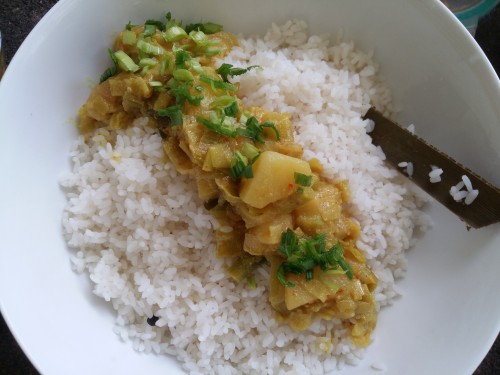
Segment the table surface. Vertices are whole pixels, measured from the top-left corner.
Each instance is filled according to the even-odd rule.
[[[27,35],[48,10],[58,1],[56,0],[0,0],[0,30],[5,33],[2,42],[7,65]],[[38,371],[33,367],[15,341],[4,321],[0,315],[0,374],[19,375],[39,375]],[[477,41],[490,60],[498,75],[500,75],[500,3],[491,13],[480,20],[475,36]],[[500,374],[500,335],[488,354],[473,375],[493,375]]]

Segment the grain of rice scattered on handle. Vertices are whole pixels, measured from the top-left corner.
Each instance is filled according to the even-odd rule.
[[[479,192],[477,189],[473,189],[473,187],[469,177],[465,175],[463,175],[461,180],[455,185],[450,188],[450,194],[457,203],[463,201],[467,205],[472,204],[479,194]],[[465,186],[465,190],[461,190],[464,188]]]
[[[175,356],[187,372],[193,374],[272,374],[321,374],[359,363],[365,350],[355,347],[338,321],[317,321],[306,332],[296,332],[284,325],[277,325],[265,291],[270,270],[263,266],[254,276],[256,286],[253,290],[245,282],[236,284],[224,274],[224,265],[214,255],[215,243],[213,229],[217,224],[198,197],[194,181],[178,173],[165,161],[159,135],[142,121],[137,119],[135,126],[120,131],[115,145],[106,144],[100,129],[87,146],[80,137],[71,151],[72,171],[61,180],[69,201],[63,217],[65,236],[73,252],[72,261],[75,271],[88,273],[93,283],[93,293],[112,303],[116,313],[115,333],[139,352],[167,353]],[[352,42],[329,43],[324,37],[308,36],[306,23],[300,21],[289,21],[282,26],[272,25],[263,39],[241,38],[241,48],[235,48],[224,61],[238,66],[259,65],[264,69],[234,79],[241,84],[240,92],[245,103],[291,114],[297,131],[296,140],[305,146],[305,158],[318,158],[325,168],[326,176],[333,179],[348,179],[352,197],[350,209],[359,222],[362,230],[357,246],[366,253],[369,264],[379,279],[377,298],[380,307],[392,304],[400,292],[394,281],[404,275],[407,265],[404,252],[414,244],[416,229],[425,230],[429,223],[419,208],[423,203],[413,188],[404,178],[384,164],[382,151],[372,144],[361,117],[372,104],[390,114],[391,93],[379,78],[371,55],[358,51]],[[153,315],[159,318],[153,328],[147,322]]]

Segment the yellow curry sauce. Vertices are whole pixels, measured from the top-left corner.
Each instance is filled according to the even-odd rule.
[[[264,262],[270,263],[269,300],[279,319],[297,330],[307,329],[314,319],[340,319],[350,330],[353,342],[361,347],[368,344],[377,319],[374,295],[377,279],[367,266],[365,258],[355,245],[359,234],[359,227],[343,208],[350,197],[346,181],[332,182],[322,176],[322,167],[317,160],[302,160],[303,148],[294,141],[294,131],[289,114],[271,112],[255,107],[245,108],[237,96],[237,86],[229,82],[230,77],[258,67],[238,68],[227,65],[216,69],[218,63],[239,41],[216,24],[197,24],[183,28],[168,16],[166,24],[152,22],[137,26],[129,26],[116,37],[111,55],[115,65],[106,71],[79,112],[79,129],[84,135],[102,126],[115,130],[129,127],[136,118],[148,117],[150,125],[156,127],[162,137],[165,155],[179,173],[192,175],[197,183],[199,195],[221,226],[215,232],[218,257],[233,259],[226,272],[237,281],[251,280],[251,273]]]

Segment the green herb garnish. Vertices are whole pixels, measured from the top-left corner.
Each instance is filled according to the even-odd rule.
[[[188,34],[192,31],[201,31],[206,34],[213,34],[219,32],[223,30],[223,26],[221,25],[210,22],[206,22],[208,23],[195,23],[186,25],[185,29]]]
[[[170,120],[172,125],[182,125],[183,123],[183,114],[181,108],[181,106],[177,105],[169,107],[168,107],[157,111],[158,116],[164,117],[168,117]]]
[[[229,82],[228,80],[228,76],[232,76],[231,77],[244,74],[245,73],[252,69],[259,68],[261,67],[257,65],[246,67],[248,68],[243,68],[233,67],[233,65],[225,63],[224,63],[215,71],[223,78],[224,82]]]
[[[210,108],[218,110],[228,116],[232,117],[236,117],[237,113],[238,113],[239,109],[236,97],[228,95],[222,95],[210,103]]]
[[[141,68],[133,61],[131,57],[127,55],[124,51],[120,50],[113,53],[117,61],[118,66],[124,71],[129,72],[135,72]]]
[[[181,48],[172,48],[173,53],[174,51],[176,69],[183,69],[187,68],[186,66],[186,62],[190,60],[192,58],[191,53]]]
[[[133,29],[132,28],[136,26],[137,25],[133,25],[130,20],[129,20],[125,27],[125,29],[129,31]]]
[[[149,37],[155,35],[157,27],[155,24],[148,24],[146,23],[144,27],[144,34],[143,32],[144,37]]]
[[[100,83],[104,82],[105,81],[111,77],[117,74],[118,66],[118,61],[115,55],[113,50],[109,49],[108,48],[108,53],[113,63],[113,66],[108,68],[104,71],[100,77]]]
[[[295,183],[305,187],[311,186],[313,178],[313,176],[311,175],[307,175],[297,172],[295,172],[294,175]]]
[[[277,140],[279,140],[280,136],[278,131],[274,124],[270,122],[265,122],[260,125],[256,118],[252,116],[246,120],[246,128],[240,130],[238,135],[249,138],[259,143],[263,144],[265,143],[262,137],[265,128],[271,128],[274,132],[276,136]]]
[[[181,81],[192,81],[194,80],[194,76],[193,75],[189,70],[185,69],[178,69],[173,72],[173,76],[176,80]]]
[[[351,267],[343,256],[343,249],[339,242],[326,251],[326,235],[323,233],[310,238],[304,237],[299,239],[293,231],[289,229],[282,234],[281,242],[278,250],[286,259],[279,267],[277,273],[278,280],[286,287],[294,287],[295,283],[289,282],[286,278],[286,273],[290,272],[299,275],[304,274],[307,281],[313,279],[313,272],[315,267],[319,267],[323,271],[335,270],[341,268],[350,280],[354,278]]]
[[[250,160],[238,151],[233,155],[233,159],[231,165],[230,171],[230,175],[231,179],[236,180],[241,179],[239,178],[244,178],[249,179],[254,177],[253,173],[252,166],[260,155],[260,152]]]
[[[225,136],[229,136],[234,138],[238,135],[238,131],[232,126],[224,121],[225,117],[218,118],[214,118],[210,120],[202,117],[198,115],[196,118],[198,122],[210,130],[221,135]]]
[[[163,35],[166,42],[175,42],[182,39],[187,36],[187,34],[185,30],[181,27],[176,25],[173,25],[165,31]]]
[[[153,25],[155,28],[152,35],[155,33],[156,29],[159,29],[160,31],[164,31],[166,26],[165,25],[164,23],[158,20],[150,19],[148,19],[145,23],[145,30],[148,26],[150,30]]]
[[[191,94],[189,90],[189,86],[181,83],[174,78],[168,81],[169,91],[176,99],[176,105],[182,105],[187,100],[190,104],[195,105],[199,105],[204,97],[202,96],[195,96]]]
[[[165,50],[160,46],[147,42],[143,40],[138,40],[137,45],[138,50],[146,54],[153,55],[157,55],[155,56],[161,55],[165,53]]]
[[[253,277],[251,276],[247,276],[246,279],[248,285],[251,289],[255,290],[257,287],[257,285]]]
[[[230,83],[229,83],[209,77],[205,75],[201,75],[200,77],[200,81],[210,84],[213,90],[218,89],[224,90],[227,91],[234,91],[236,90],[236,86]]]

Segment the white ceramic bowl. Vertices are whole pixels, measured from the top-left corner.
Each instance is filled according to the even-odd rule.
[[[88,280],[71,272],[60,224],[64,198],[58,187],[58,176],[69,167],[68,156],[70,142],[77,136],[74,121],[77,110],[89,93],[87,78],[96,79],[108,64],[107,49],[115,33],[129,20],[139,23],[149,18],[157,18],[169,9],[177,18],[191,21],[210,20],[224,24],[226,29],[238,33],[262,33],[271,23],[297,17],[307,20],[313,33],[333,32],[342,27],[346,39],[354,39],[362,50],[374,50],[384,76],[392,87],[399,121],[416,124],[419,134],[496,184],[500,185],[500,84],[491,66],[470,35],[439,1],[429,0],[349,0],[276,0],[272,1],[188,0],[61,0],[34,29],[12,61],[0,85],[0,169],[2,173],[0,220],[0,298],[2,313],[25,352],[42,373],[48,375],[71,374],[182,374],[176,361],[166,357],[136,354],[129,345],[121,342],[112,331],[113,311],[92,295]],[[344,369],[341,374],[369,374],[375,358],[387,366],[386,374],[470,374],[480,362],[497,336],[500,326],[500,250],[500,225],[467,232],[463,224],[438,204],[431,204],[430,212],[436,226],[409,253],[409,270],[406,278],[399,284],[406,295],[381,313],[375,341],[358,367]]]

